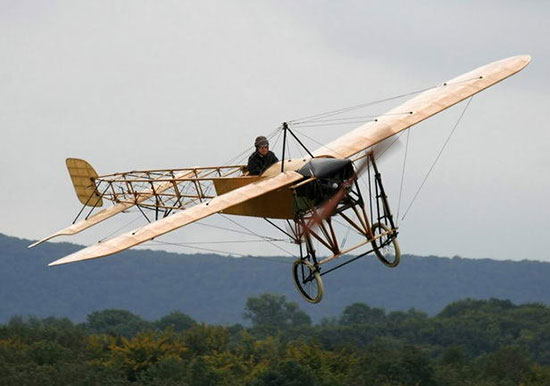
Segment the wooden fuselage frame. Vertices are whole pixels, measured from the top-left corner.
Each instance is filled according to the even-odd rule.
[[[184,169],[141,171],[136,171],[99,176],[95,181],[95,190],[97,195],[117,204],[136,205],[143,209],[153,210],[157,212],[157,217],[173,210],[185,209],[253,183],[269,179],[281,174],[281,161],[273,165],[260,176],[247,176],[245,165],[188,168]],[[294,219],[296,211],[293,186],[286,186],[230,207],[220,212],[228,214],[279,219]],[[308,162],[309,158],[295,160],[285,160],[284,171],[294,171],[299,169]],[[97,200],[89,200],[85,205],[92,206]]]

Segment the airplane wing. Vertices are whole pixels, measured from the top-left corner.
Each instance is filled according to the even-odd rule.
[[[304,178],[300,173],[288,171],[274,177],[262,179],[214,198],[209,202],[198,204],[192,207],[122,235],[83,249],[49,264],[51,266],[107,256],[127,249],[204,218],[237,204],[287,186]]]
[[[64,235],[68,236],[73,235],[78,233],[123,211],[135,205],[136,204],[130,203],[119,203],[108,208],[104,209],[85,220],[83,220],[46,237],[45,237],[34,243],[28,246],[27,248],[32,248],[49,240],[56,237]]]
[[[332,156],[338,158],[348,158],[389,137],[416,124],[493,85],[522,70],[532,60],[528,54],[509,58],[485,65],[424,92],[382,115],[374,121],[368,122],[343,136],[316,150],[313,154],[317,156]]]
[[[59,236],[68,236],[76,234],[82,231],[132,207],[154,196],[155,193],[159,194],[173,186],[172,182],[164,182],[156,184],[154,191],[150,189],[142,191],[133,202],[121,202],[110,207],[102,210],[93,215],[88,218],[63,229],[36,242],[28,246],[28,248],[32,248],[46,241]],[[175,175],[174,179],[190,177],[192,172],[187,171],[182,173]]]

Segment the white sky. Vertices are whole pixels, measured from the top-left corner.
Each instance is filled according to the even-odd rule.
[[[88,159],[100,174],[135,169],[220,165],[251,145],[255,136],[274,130],[282,121],[388,97],[434,85],[495,60],[521,54],[532,54],[533,62],[521,73],[474,97],[472,104],[401,227],[400,242],[403,253],[502,259],[535,259],[550,262],[546,234],[550,226],[549,129],[543,116],[550,106],[547,88],[550,72],[549,28],[550,1],[387,1],[383,2],[349,1],[18,1],[0,0],[0,166],[2,171],[0,233],[36,240],[70,224],[80,208],[64,165],[65,157]],[[401,209],[407,206],[464,106],[460,105],[412,128]],[[403,148],[381,164],[384,181],[396,212]],[[228,234],[196,225],[175,232],[162,240],[179,242],[220,240]],[[129,214],[65,240],[89,245],[137,217]],[[282,252],[268,244],[243,243],[226,249],[239,253],[273,255]],[[324,143],[349,129],[329,127],[306,133]],[[262,219],[236,219],[263,234],[268,231]],[[214,217],[204,222],[225,226],[228,220]],[[178,252],[196,252],[179,248]]]

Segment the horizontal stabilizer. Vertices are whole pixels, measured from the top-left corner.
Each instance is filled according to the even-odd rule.
[[[97,213],[91,216],[87,219],[74,224],[57,232],[42,239],[28,246],[28,248],[32,248],[44,242],[56,237],[61,236],[68,236],[73,235],[82,231],[119,213],[135,205],[132,203],[120,203],[111,207],[104,209]]]
[[[251,199],[282,188],[303,179],[302,175],[296,172],[288,171],[271,178],[265,178],[216,197],[208,202],[202,203],[122,235],[83,249],[49,264],[50,266],[97,258],[113,254],[127,249],[204,218]]]

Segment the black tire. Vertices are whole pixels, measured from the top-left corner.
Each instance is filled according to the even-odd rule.
[[[299,259],[294,262],[293,269],[293,278],[298,291],[309,303],[317,303],[321,301],[324,292],[324,288],[322,280],[318,270],[314,266],[310,261]]]
[[[399,245],[396,237],[392,234],[388,234],[378,238],[374,239],[371,244],[376,255],[382,263],[389,267],[396,267],[399,263],[401,254]],[[384,233],[390,232],[390,228],[382,223],[375,223],[372,227],[374,237]]]

